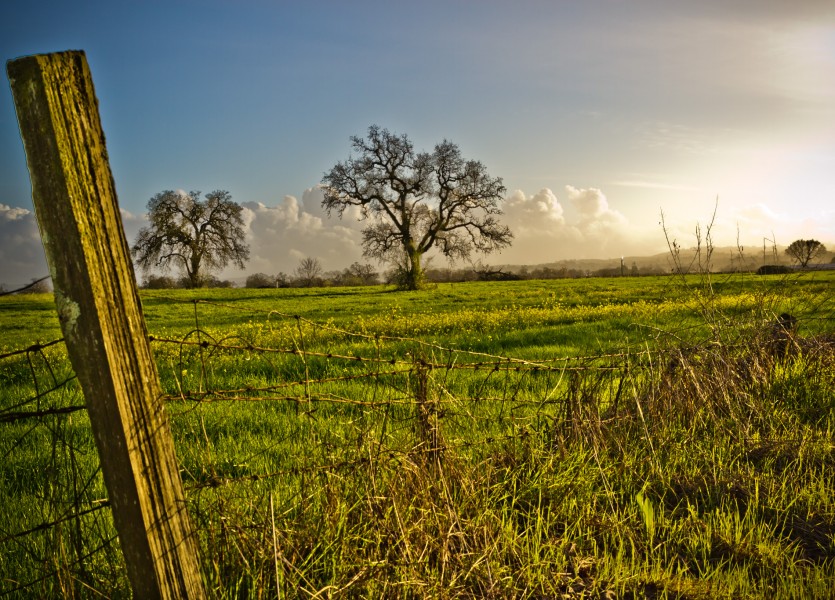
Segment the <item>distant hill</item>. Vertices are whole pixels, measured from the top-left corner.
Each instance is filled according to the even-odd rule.
[[[497,266],[514,273],[525,272],[532,272],[538,269],[545,269],[577,271],[592,273],[603,270],[620,270],[622,260],[625,274],[637,269],[638,274],[663,273],[672,272],[676,266],[669,251],[648,256],[629,256],[604,259],[571,259],[531,265],[503,264]],[[764,264],[789,266],[794,264],[785,253],[785,246],[775,248],[767,248],[765,253],[760,249],[749,250],[745,249],[741,252],[737,247],[714,247],[710,260],[710,271],[715,272],[754,271]],[[698,271],[701,263],[702,271],[706,267],[707,257],[703,248],[699,254],[696,247],[679,250],[679,261],[683,270]],[[835,252],[830,251],[815,263],[830,263],[835,256]]]

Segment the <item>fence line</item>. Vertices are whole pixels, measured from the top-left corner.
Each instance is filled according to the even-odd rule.
[[[36,343],[22,349],[13,350],[6,353],[0,354],[0,360],[23,354],[28,354],[34,352],[40,352],[41,350],[64,342],[63,338],[61,338],[45,343]]]
[[[658,374],[672,359],[710,346],[696,343],[682,348],[650,348],[536,360],[457,349],[413,338],[371,335],[291,315],[285,317],[298,324],[288,345],[268,344],[236,334],[215,339],[197,307],[204,304],[240,312],[241,306],[195,301],[194,327],[179,336],[149,336],[166,389],[163,396],[174,424],[188,450],[179,454],[187,500],[193,508],[202,493],[265,483],[383,468],[385,464],[417,464],[470,453],[484,454],[485,448],[520,443],[530,428],[547,427],[557,433],[587,410],[600,411],[620,401],[624,384],[630,377]],[[10,364],[20,383],[27,376],[31,384],[15,390],[19,400],[7,389],[0,390],[0,426],[19,429],[26,420],[36,423],[15,440],[11,429],[0,429],[6,461],[36,428],[48,428],[53,436],[45,445],[64,452],[72,465],[84,450],[75,439],[67,439],[66,420],[87,407],[72,400],[78,392],[66,393],[76,376],[58,377],[63,353],[61,339],[0,353],[0,364]],[[0,525],[0,551],[13,543],[20,548],[62,543],[63,526],[74,526],[73,536],[87,536],[91,527],[95,538],[112,540],[110,519],[85,526],[85,521],[111,505],[109,499],[90,496],[100,472],[73,466],[73,479],[88,480],[84,485],[71,484],[81,495],[50,496],[56,515],[15,532],[7,527],[26,523],[6,522]],[[227,419],[244,417],[223,408],[238,403],[264,405],[288,417],[283,435],[269,438],[273,447],[251,448],[249,457],[205,459],[221,452],[222,435],[210,430]],[[0,595],[11,594],[49,581],[113,546],[91,540],[61,562],[59,568],[21,585],[15,572],[0,573]],[[309,447],[308,455],[279,458],[275,468],[265,468],[256,458],[284,448]],[[239,379],[258,379],[255,384],[227,385],[217,370],[231,370],[247,364]],[[586,406],[582,380],[598,394],[598,405]],[[327,341],[331,348],[322,348],[316,332],[344,337]],[[325,425],[349,420],[349,428],[335,433]],[[246,310],[269,321],[278,311]],[[274,331],[264,336],[280,342],[287,331]],[[533,377],[535,397],[521,391]],[[339,348],[356,344],[358,339],[365,344],[348,353]],[[280,405],[295,406],[295,411],[281,412]],[[89,574],[77,577],[91,586]],[[45,356],[46,349],[51,347],[57,356]],[[64,468],[53,459],[52,470]],[[43,376],[50,380],[48,388],[42,385]]]
[[[45,276],[34,280],[28,284],[25,285],[12,290],[5,291],[0,289],[0,297],[9,295],[18,294],[26,291],[30,289],[51,278],[50,276]]]

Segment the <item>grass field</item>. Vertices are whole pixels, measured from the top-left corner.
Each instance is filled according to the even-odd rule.
[[[821,272],[778,277],[735,275],[442,284],[416,293],[374,288],[143,291],[142,300],[168,405],[191,514],[200,534],[204,576],[213,597],[582,598],[830,598],[835,587],[835,351],[830,341],[835,331],[835,274]],[[128,587],[85,412],[61,343],[3,357],[0,368],[0,596],[125,597]],[[52,296],[0,296],[1,356],[60,338]],[[797,338],[775,340],[774,320],[786,311],[799,319]]]

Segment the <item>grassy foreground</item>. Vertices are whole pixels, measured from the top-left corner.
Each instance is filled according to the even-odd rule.
[[[407,294],[372,288],[293,290],[208,290],[142,293],[146,316],[169,405],[190,511],[199,531],[205,579],[214,597],[579,598],[830,598],[835,585],[835,374],[833,274],[818,273],[788,278],[744,276],[678,279],[668,277],[457,284]],[[0,596],[119,597],[129,592],[85,411],[55,411],[84,404],[60,344],[4,358],[0,366]],[[60,337],[51,296],[0,298],[1,354]],[[774,318],[785,311],[799,318],[798,336],[775,335]],[[37,412],[37,419],[12,416]]]

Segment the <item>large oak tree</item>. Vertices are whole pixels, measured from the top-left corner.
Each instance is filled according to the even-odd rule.
[[[331,215],[334,211],[341,217],[350,206],[362,207],[362,216],[370,222],[363,232],[363,255],[396,264],[400,272],[402,288],[417,289],[423,280],[422,257],[435,248],[450,259],[467,259],[473,251],[489,253],[509,246],[513,236],[509,229],[496,219],[502,212],[497,205],[506,191],[501,178],[490,176],[482,162],[464,159],[457,145],[446,140],[436,145],[432,153],[416,152],[407,135],[397,135],[377,126],[370,126],[366,139],[353,135],[351,142],[355,155],[335,165],[323,178],[324,199],[323,206]]]
[[[211,271],[221,269],[231,262],[242,269],[249,256],[249,248],[245,241],[245,229],[242,217],[242,207],[233,201],[229,192],[221,190],[207,193],[204,201],[200,201],[200,192],[193,191],[188,193],[168,190],[159,193],[150,200],[147,207],[150,226],[141,228],[131,251],[139,266],[147,271],[157,268],[165,271],[173,265],[182,269],[190,287],[199,287],[207,283]]]

